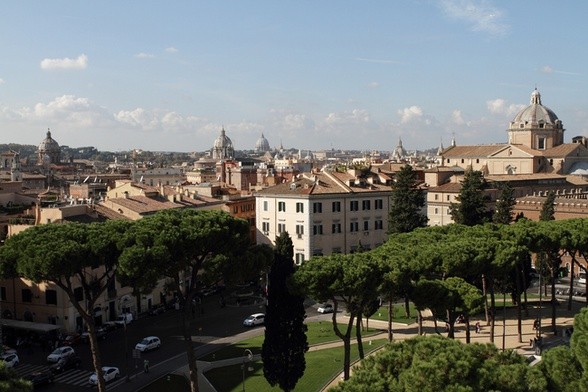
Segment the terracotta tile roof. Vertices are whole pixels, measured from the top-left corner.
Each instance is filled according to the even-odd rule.
[[[457,146],[451,147],[443,151],[442,155],[446,158],[461,157],[467,156],[468,157],[487,157],[500,151],[508,146],[507,144],[497,144],[495,145],[481,145],[461,146]]]
[[[459,193],[461,189],[461,183],[449,182],[451,183],[446,183],[438,186],[436,187],[429,188],[429,192],[432,193],[436,192],[453,193]]]
[[[310,195],[351,193],[382,192],[391,192],[391,187],[383,184],[371,184],[367,183],[361,186],[347,185],[347,181],[354,181],[355,177],[347,173],[323,172],[314,174],[306,173],[293,181],[279,184],[259,191],[255,195]]]
[[[113,204],[117,204],[122,207],[124,207],[139,214],[146,214],[153,213],[158,211],[176,208],[181,208],[182,206],[171,202],[166,199],[157,198],[157,199],[144,196],[130,196],[127,198],[119,198],[109,199],[109,202]]]

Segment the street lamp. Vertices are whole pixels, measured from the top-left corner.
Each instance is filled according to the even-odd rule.
[[[125,360],[125,364],[126,382],[130,382],[129,366],[128,349],[127,323],[127,317],[124,311],[128,300],[128,296],[122,296],[119,303],[122,312],[124,315],[123,319],[124,331],[124,344]]]
[[[252,371],[254,370],[252,366],[251,367],[251,363],[253,359],[253,354],[251,350],[247,349],[245,349],[243,354],[242,371],[243,382],[242,385],[242,391],[245,392],[245,364],[247,359],[248,366],[247,369],[248,371]]]

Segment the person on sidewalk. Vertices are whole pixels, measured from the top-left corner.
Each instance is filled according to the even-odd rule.
[[[147,360],[144,360],[144,371],[145,373],[149,373],[149,360],[145,359]]]
[[[481,326],[479,321],[477,321],[475,325],[475,333],[478,334],[479,334],[481,330]]]

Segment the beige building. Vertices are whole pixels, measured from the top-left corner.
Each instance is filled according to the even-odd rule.
[[[256,193],[257,243],[274,244],[277,236],[284,232],[288,232],[293,242],[296,263],[300,264],[314,255],[328,255],[334,253],[351,253],[361,248],[366,250],[375,248],[387,240],[389,205],[391,190],[390,183],[383,181],[378,174],[351,170],[344,173],[322,171],[322,172],[300,174],[294,180],[267,188]]]

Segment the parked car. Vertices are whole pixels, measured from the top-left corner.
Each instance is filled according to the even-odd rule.
[[[166,307],[164,305],[160,305],[160,306],[153,307],[150,311],[150,315],[155,316],[163,313],[166,311]]]
[[[16,354],[17,352],[17,350],[8,346],[4,345],[2,347],[2,354]]]
[[[249,316],[243,321],[243,325],[248,327],[251,326],[260,325],[264,323],[265,315],[266,314],[261,313],[257,313]]]
[[[335,310],[334,309],[332,304],[325,303],[325,304],[320,305],[317,310],[317,312],[323,314],[327,313],[331,313]]]
[[[582,272],[583,273],[579,273],[578,278],[578,284],[586,284],[586,273]]]
[[[52,372],[48,371],[36,371],[32,373],[31,373],[26,376],[25,375],[25,379],[31,382],[34,388],[41,385],[45,385],[53,383],[54,379],[54,376]]]
[[[50,362],[54,363],[58,362],[61,358],[67,357],[72,355],[76,355],[74,349],[70,346],[63,346],[56,349],[50,354],[47,357],[47,361]]]
[[[70,333],[64,339],[62,344],[66,346],[72,346],[80,343],[81,341],[81,335],[77,333]]]
[[[15,353],[5,353],[0,356],[0,360],[4,362],[5,363],[5,367],[10,368],[17,366],[19,363],[19,358],[17,354]]]
[[[95,330],[96,337],[98,340],[102,340],[106,339],[107,335],[107,331],[104,327],[100,326],[101,327],[96,327]],[[89,332],[87,331],[81,334],[81,341],[84,343],[89,343]]]
[[[116,324],[120,327],[120,326],[124,326],[126,323],[127,325],[129,324],[133,321],[133,317],[132,313],[124,313],[120,315],[119,315],[115,321]]]
[[[76,355],[71,355],[62,358],[58,360],[55,364],[51,365],[49,368],[54,374],[61,373],[65,371],[71,369],[80,367],[81,362],[80,358]]]
[[[155,336],[148,336],[150,337],[145,337],[142,341],[136,344],[135,349],[144,352],[159,348],[161,346],[161,342],[159,338]]]
[[[102,370],[105,382],[107,382],[111,381],[120,376],[120,372],[118,368],[116,367],[112,367],[104,366],[106,367],[102,367]],[[96,373],[93,373],[90,377],[88,382],[92,385],[97,385],[98,383],[98,378]]]

